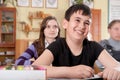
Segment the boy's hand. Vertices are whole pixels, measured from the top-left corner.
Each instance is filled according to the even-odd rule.
[[[103,71],[103,72],[98,73],[99,76],[105,78],[103,79],[112,80],[120,80],[120,71],[115,68],[116,69],[110,68],[105,68]]]
[[[83,65],[77,65],[79,66],[75,66],[71,67],[71,71],[75,74],[70,76],[72,76],[76,78],[80,78],[80,79],[84,78],[88,78],[93,77],[94,73],[94,71],[91,67]]]

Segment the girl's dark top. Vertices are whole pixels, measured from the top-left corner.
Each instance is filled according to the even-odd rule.
[[[49,49],[52,53],[54,57],[53,66],[73,66],[78,65],[80,64],[89,66],[93,67],[95,61],[98,57],[100,55],[101,51],[103,51],[104,48],[100,46],[97,42],[93,41],[88,41],[86,38],[83,42],[83,48],[81,54],[77,56],[74,56],[71,51],[66,42],[65,38],[61,38],[57,40],[47,47],[47,49]]]

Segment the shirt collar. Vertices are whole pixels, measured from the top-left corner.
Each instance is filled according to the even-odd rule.
[[[49,46],[49,42],[45,39],[45,48]]]
[[[50,44],[45,38],[45,48],[49,46]],[[54,41],[55,41],[55,40],[54,39]]]

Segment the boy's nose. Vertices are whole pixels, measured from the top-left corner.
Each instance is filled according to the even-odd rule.
[[[81,22],[78,26],[82,29],[85,29],[84,23]]]

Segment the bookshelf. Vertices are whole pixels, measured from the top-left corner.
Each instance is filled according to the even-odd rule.
[[[16,35],[16,9],[15,8],[1,7],[0,8],[0,65],[4,65],[8,64],[5,62],[7,58],[8,59],[10,60],[10,59],[14,61],[15,57],[15,49]]]

